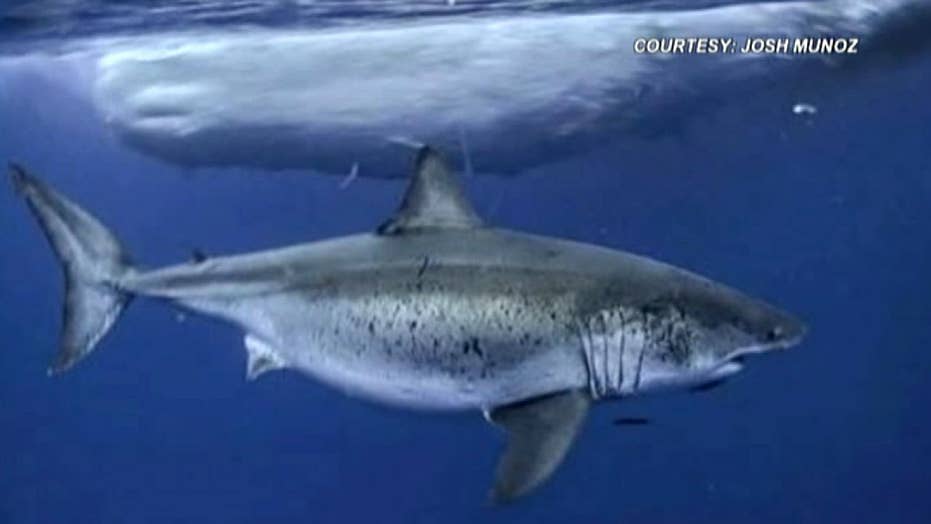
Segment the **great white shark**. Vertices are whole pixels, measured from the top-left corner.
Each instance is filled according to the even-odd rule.
[[[372,232],[236,256],[204,258],[151,271],[134,265],[116,238],[93,216],[16,164],[9,169],[15,187],[27,202],[64,267],[66,292],[60,350],[49,373],[62,373],[92,352],[133,297],[162,298],[181,308],[226,320],[243,330],[250,379],[274,369],[290,368],[358,396],[401,407],[438,410],[477,410],[506,431],[509,440],[498,467],[492,497],[501,502],[525,494],[549,477],[566,455],[592,403],[598,399],[623,398],[653,391],[713,384],[740,371],[747,355],[790,347],[801,341],[806,329],[802,322],[777,308],[682,269],[623,251],[490,227],[477,216],[441,155],[427,146],[417,152],[412,178],[397,213]]]

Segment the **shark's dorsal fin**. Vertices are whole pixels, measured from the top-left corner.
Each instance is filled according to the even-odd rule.
[[[414,172],[400,207],[393,217],[381,225],[377,230],[380,235],[396,235],[425,230],[442,229],[464,229],[482,226],[482,222],[465,196],[458,181],[446,162],[438,152],[429,146],[424,146],[419,149],[414,165]]]
[[[248,333],[243,341],[248,353],[247,369],[246,378],[251,381],[270,371],[286,368],[287,366],[286,362],[275,352],[273,348],[257,337]]]
[[[586,416],[590,403],[590,397],[583,391],[568,391],[497,408],[486,415],[489,420],[505,429],[508,435],[508,443],[497,467],[495,483],[491,496],[494,502],[506,502],[529,492],[547,479],[563,460],[575,438]]]

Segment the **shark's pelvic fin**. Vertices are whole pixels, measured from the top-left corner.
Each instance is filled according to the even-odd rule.
[[[287,367],[286,363],[273,348],[254,335],[249,334],[245,336],[244,343],[248,353],[247,373],[246,376],[247,380],[255,380],[267,372]]]
[[[383,235],[395,235],[431,229],[456,229],[480,227],[482,222],[465,196],[456,177],[440,154],[430,146],[423,146],[418,152],[414,165],[414,172],[400,207],[393,217],[380,226],[376,232]]]
[[[545,481],[563,460],[575,438],[585,418],[591,401],[587,393],[580,391],[570,391],[542,397],[495,409],[487,415],[490,420],[505,429],[508,435],[508,442],[504,453],[497,467],[495,483],[491,496],[494,502],[507,502],[527,493]]]
[[[62,330],[58,355],[49,369],[50,375],[67,370],[91,352],[115,322],[129,301],[130,295],[119,287],[119,280],[130,268],[128,257],[114,236],[90,214],[30,174],[21,166],[10,163],[10,173],[15,189],[24,197],[63,267],[65,280],[65,299]]]

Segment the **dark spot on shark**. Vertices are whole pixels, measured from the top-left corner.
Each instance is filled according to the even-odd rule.
[[[473,337],[463,343],[463,354],[470,354],[468,353],[473,352],[482,359],[484,355],[482,350],[480,347],[478,338]]]
[[[369,333],[374,335],[375,331],[374,325],[374,321],[370,321],[368,324],[368,329]]]
[[[192,259],[194,263],[201,263],[205,262],[208,258],[207,254],[202,250],[198,248],[194,248],[191,252]]]
[[[424,255],[422,263],[419,268],[417,275],[418,279],[422,277],[427,269],[429,264],[429,257]]]
[[[483,353],[479,346],[479,340],[476,338],[472,338],[472,346],[473,350],[479,357],[483,357]]]
[[[657,356],[663,362],[674,362],[680,364],[687,362],[691,358],[693,333],[684,311],[669,299],[656,299],[640,307],[640,312],[643,322],[645,333],[652,345],[658,349]]]

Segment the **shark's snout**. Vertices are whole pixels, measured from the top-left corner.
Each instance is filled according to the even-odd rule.
[[[773,351],[781,351],[800,344],[807,333],[807,327],[805,323],[786,314],[782,314],[782,319],[774,324],[766,332],[762,340],[750,345],[736,349],[726,356],[724,362],[728,364],[734,364],[742,367],[746,365],[747,357]]]

